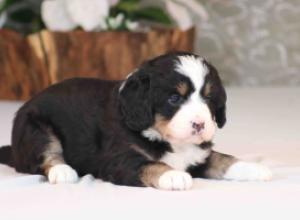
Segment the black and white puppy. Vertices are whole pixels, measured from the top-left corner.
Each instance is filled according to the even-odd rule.
[[[63,81],[48,88],[23,105],[17,113],[14,122],[12,137],[12,145],[0,149],[0,157],[2,161],[15,167],[17,171],[35,174],[45,174],[51,183],[72,183],[77,181],[79,175],[92,174],[97,178],[117,184],[133,186],[149,186],[169,190],[187,190],[193,185],[193,177],[202,177],[218,179],[241,180],[267,180],[271,178],[271,171],[262,165],[240,161],[234,157],[213,151],[211,142],[217,127],[222,128],[226,121],[226,94],[216,69],[201,57],[188,53],[179,52],[163,55],[146,62],[127,77],[126,81],[106,81],[95,79],[76,78]]]

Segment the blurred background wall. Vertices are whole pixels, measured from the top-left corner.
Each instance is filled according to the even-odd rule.
[[[228,85],[249,86],[300,86],[300,0],[198,0],[206,8],[209,18],[207,21],[200,20],[195,22],[198,28],[198,37],[196,45],[196,52],[205,56],[217,66],[222,74],[223,78]]]
[[[198,29],[198,33],[195,48],[197,53],[208,58],[219,70],[224,80],[227,85],[242,86],[300,86],[300,0],[196,0],[202,4],[209,16],[207,20],[197,18],[193,20]],[[153,3],[153,0],[143,0],[148,3]],[[161,0],[154,0],[159,4]]]

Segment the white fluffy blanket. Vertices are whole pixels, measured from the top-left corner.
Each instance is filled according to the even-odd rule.
[[[274,173],[273,181],[267,182],[237,182],[196,179],[193,187],[190,191],[178,192],[159,191],[155,189],[118,186],[95,179],[89,175],[84,176],[77,185],[50,185],[43,176],[35,175],[18,174],[12,169],[4,165],[0,165],[0,220],[19,219],[25,220],[82,219],[90,220],[97,219],[152,219],[228,219],[232,220],[259,219],[300,219],[300,100],[300,89],[242,89],[230,88],[228,92],[228,122],[224,129],[219,130],[215,140],[216,144],[216,150],[236,155],[244,159],[254,161],[268,165]],[[0,145],[9,144],[12,118],[20,103],[10,102],[0,102]]]

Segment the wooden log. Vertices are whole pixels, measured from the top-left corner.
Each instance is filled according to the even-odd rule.
[[[76,31],[65,33],[43,31],[41,34],[42,44],[45,50],[45,59],[47,59],[48,69],[50,77],[52,83],[68,78],[75,77],[95,77],[103,79],[114,80],[124,79],[127,75],[145,60],[167,52],[178,50],[189,51],[193,51],[194,35],[194,28],[184,32],[177,29],[158,29],[150,31],[146,33],[124,32],[92,32]]]
[[[177,29],[157,29],[146,32],[117,32],[113,31],[105,32],[94,32],[74,31],[65,33],[44,31],[31,35],[25,38],[14,32],[6,30],[0,30],[0,99],[28,99],[41,90],[46,87],[61,80],[74,77],[93,77],[110,80],[119,80],[124,78],[145,60],[167,52],[179,50],[184,51],[192,51],[193,49],[195,30],[193,28],[187,31],[181,31]]]
[[[17,33],[12,31],[6,30],[0,30],[0,99],[22,100],[27,99],[38,92],[44,88],[49,85],[48,75],[45,66],[40,62],[36,55],[32,50],[27,40]]]

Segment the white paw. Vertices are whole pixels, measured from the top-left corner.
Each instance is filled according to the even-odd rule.
[[[48,179],[51,184],[64,183],[73,183],[77,182],[79,178],[77,173],[73,168],[68,165],[64,164],[58,164],[60,165],[56,165],[50,168],[48,175]]]
[[[172,170],[166,172],[160,176],[158,183],[160,189],[169,190],[186,190],[192,187],[193,181],[193,180],[190,174],[186,172],[174,170]]]
[[[270,169],[260,164],[247,162],[239,161],[230,166],[224,176],[224,179],[232,180],[245,181],[266,181],[271,179],[272,177],[272,173]]]

